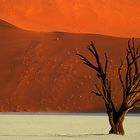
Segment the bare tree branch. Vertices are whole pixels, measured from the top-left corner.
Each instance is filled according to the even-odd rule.
[[[131,106],[130,106],[126,109],[130,109],[129,110],[135,107],[136,103],[140,102],[140,99],[138,99],[134,101]]]
[[[103,96],[103,95],[97,92],[93,91],[90,92],[93,93],[98,96]]]
[[[97,72],[98,70],[98,68],[91,63],[87,58],[82,55],[77,53],[76,55],[79,55],[84,62],[84,64],[85,64],[90,67],[96,70]]]
[[[123,90],[124,93],[125,91],[125,87],[122,77],[121,72],[123,64],[122,60],[121,59],[121,63],[119,68],[118,69],[119,80],[120,80]]]
[[[106,53],[105,54],[105,70],[104,71],[106,77],[107,73],[108,60]]]
[[[135,46],[134,38],[131,39],[133,40],[129,40],[128,43],[128,47],[126,50],[126,68],[124,78],[124,80],[122,74],[122,69],[123,65],[122,60],[120,65],[118,68],[118,74],[121,85],[123,89],[123,100],[119,109],[117,111],[115,106],[114,102],[113,104],[111,85],[111,82],[108,80],[107,75],[108,59],[106,53],[105,54],[105,62],[104,66],[101,64],[99,55],[92,41],[88,49],[93,56],[96,61],[96,66],[91,63],[87,58],[80,54],[78,54],[84,62],[84,63],[97,72],[97,75],[101,82],[101,88],[100,88],[96,85],[95,85],[97,92],[95,91],[90,92],[93,93],[98,96],[101,96],[103,99],[105,104],[111,127],[110,133],[120,134],[123,135],[124,133],[122,126],[122,123],[127,112],[131,109],[136,105],[136,103],[140,102],[140,73],[138,65],[138,60],[140,57],[139,50],[140,46],[139,45],[136,49]]]

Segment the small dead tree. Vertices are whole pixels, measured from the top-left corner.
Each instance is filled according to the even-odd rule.
[[[96,61],[96,65],[92,64],[86,57],[80,54],[76,54],[79,56],[80,56],[84,63],[98,73],[97,74],[97,75],[101,82],[101,86],[100,88],[96,85],[95,84],[97,91],[92,91],[92,93],[94,93],[98,96],[102,97],[104,101],[106,108],[111,128],[109,132],[109,134],[125,135],[124,134],[123,122],[127,112],[133,108],[136,104],[136,103],[140,101],[140,73],[138,63],[138,58],[140,58],[139,50],[139,46],[136,48],[135,49],[134,39],[128,41],[128,47],[126,50],[126,66],[125,75],[122,75],[122,68],[123,64],[121,61],[121,64],[118,69],[118,74],[121,85],[123,89],[123,99],[118,110],[114,104],[112,98],[111,81],[107,78],[107,74],[108,60],[106,53],[105,54],[105,63],[104,67],[101,63],[101,61],[97,51],[92,41],[88,49],[92,54]]]

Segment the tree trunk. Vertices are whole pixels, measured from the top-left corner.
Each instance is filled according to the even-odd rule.
[[[113,119],[113,122],[110,122],[111,126],[111,128],[109,132],[109,134],[110,134],[124,135],[125,134],[123,126],[123,122],[126,114],[124,111],[124,113],[114,118],[116,119]],[[110,119],[109,118],[109,120],[110,120]]]
[[[125,133],[123,127],[123,122],[118,122],[116,125],[115,123],[113,128],[111,128],[111,131],[110,129],[109,134],[111,134],[124,135]]]

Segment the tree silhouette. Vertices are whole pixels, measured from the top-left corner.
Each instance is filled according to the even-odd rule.
[[[97,72],[97,76],[100,80],[101,81],[101,85],[99,88],[96,84],[96,91],[92,91],[92,93],[94,93],[98,96],[102,97],[104,101],[106,108],[107,113],[108,115],[109,121],[111,128],[109,132],[109,134],[113,134],[124,135],[125,131],[124,133],[123,122],[124,120],[127,112],[133,108],[136,104],[136,103],[140,101],[140,73],[138,64],[138,60],[140,57],[140,55],[139,50],[140,46],[137,46],[135,49],[134,38],[132,38],[132,39],[128,41],[128,47],[126,50],[126,64],[125,75],[122,75],[122,69],[123,65],[122,60],[118,70],[118,74],[121,85],[123,89],[123,99],[118,110],[114,104],[112,98],[111,82],[108,78],[107,76],[108,60],[106,53],[105,54],[105,63],[104,67],[101,63],[101,61],[97,51],[92,41],[88,49],[92,54],[96,61],[96,63],[95,65],[91,62],[84,56],[80,54],[76,54],[81,57],[81,58],[84,63],[95,71]]]

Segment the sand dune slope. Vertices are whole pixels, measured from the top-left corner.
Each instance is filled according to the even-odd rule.
[[[81,53],[87,56],[92,59],[87,50],[87,46],[91,40],[94,41],[104,63],[104,52],[107,52],[109,59],[109,78],[113,81],[113,85],[114,94],[118,94],[118,98],[114,99],[117,104],[121,97],[120,86],[117,78],[117,68],[120,62],[120,58],[124,56],[127,45],[128,38],[118,38],[106,36],[91,34],[76,34],[61,32],[44,33],[27,31],[17,28],[14,26],[3,21],[0,21],[0,111],[48,111],[83,112],[104,110],[102,100],[89,93],[94,89],[94,84],[99,82],[98,81],[94,72],[82,64],[78,56],[74,55],[77,53]],[[140,40],[136,40],[136,44],[140,42]]]

